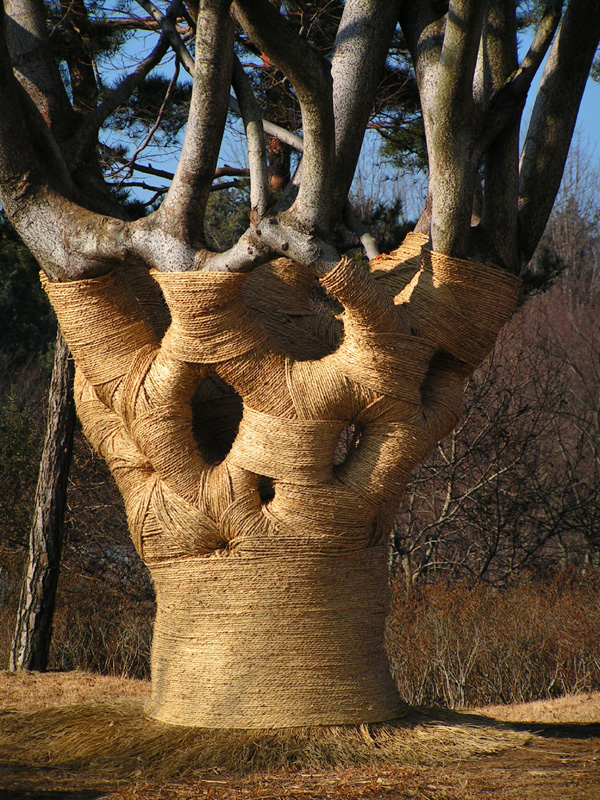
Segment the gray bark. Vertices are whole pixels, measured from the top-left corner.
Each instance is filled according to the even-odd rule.
[[[328,63],[317,54],[304,39],[298,37],[268,0],[239,0],[234,5],[236,18],[252,40],[289,79],[294,87],[302,111],[304,152],[302,163],[302,178],[299,191],[291,211],[301,224],[320,233],[328,233],[331,222],[331,201],[333,190],[331,178],[335,155],[335,138],[331,72]]]
[[[226,122],[233,65],[233,44],[234,26],[229,11],[231,0],[205,0],[199,9],[197,21],[194,79],[188,122],[180,159],[169,191],[160,209],[154,216],[161,229],[184,244],[198,248],[204,247],[203,221]]]
[[[234,63],[233,78],[233,86],[238,99],[246,134],[249,167],[251,179],[250,197],[251,219],[256,222],[266,213],[269,202],[269,192],[267,172],[266,143],[261,113],[250,83],[239,60],[236,58]]]
[[[344,207],[353,178],[367,125],[391,40],[398,19],[400,0],[348,0],[345,5],[336,40],[332,65],[333,91],[336,137],[336,158],[333,184],[335,188],[333,215],[336,219]]]
[[[14,671],[22,669],[43,671],[47,668],[62,544],[62,531],[67,489],[67,480],[71,457],[75,414],[72,388],[74,369],[67,345],[59,331],[57,338],[54,365],[49,393],[47,428],[40,465],[33,516],[29,539],[29,554],[20,599],[14,636],[10,656],[9,668]]]
[[[559,188],[576,121],[581,99],[600,37],[600,10],[598,0],[571,0],[566,11],[549,53],[536,100],[521,160],[519,195],[519,245],[522,262],[528,263],[543,233]]]
[[[503,131],[491,144],[484,157],[484,177],[485,189],[482,219],[484,229],[498,261],[513,273],[518,272],[517,237],[518,167],[519,153],[519,129],[518,119]],[[482,62],[482,104],[485,109],[494,95],[502,87],[518,67],[516,22],[512,0],[493,0],[490,4],[483,32],[480,58]]]

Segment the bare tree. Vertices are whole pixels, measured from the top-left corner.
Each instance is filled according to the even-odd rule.
[[[460,423],[413,475],[405,492],[402,509],[395,523],[393,557],[394,567],[402,567],[409,586],[422,579],[456,577],[502,584],[526,570],[539,574],[558,568],[580,568],[598,560],[598,498],[600,491],[598,464],[598,386],[599,327],[597,322],[599,241],[596,222],[598,207],[593,184],[586,187],[582,181],[594,176],[589,166],[582,172],[583,155],[579,152],[571,161],[553,216],[527,274],[527,286],[535,292],[499,336],[492,354],[471,378],[465,392],[465,413]]]
[[[45,285],[77,364],[75,392],[80,419],[89,439],[108,462],[124,497],[132,538],[152,574],[158,598],[152,657],[152,715],[167,722],[214,727],[258,727],[348,723],[393,718],[400,708],[383,649],[389,532],[407,475],[459,418],[464,380],[488,352],[517,299],[517,275],[541,237],[559,184],[581,97],[600,35],[600,16],[593,0],[550,3],[541,16],[533,43],[522,64],[517,63],[515,5],[504,0],[402,3],[398,0],[346,0],[329,59],[313,45],[280,4],[262,0],[172,2],[164,10],[144,0],[145,27],[159,36],[155,49],[111,91],[101,96],[83,32],[66,61],[71,91],[66,91],[48,39],[41,0],[7,0],[0,57],[0,182],[3,207],[46,274]],[[412,57],[423,114],[429,164],[429,200],[415,232],[394,253],[366,270],[339,255],[333,231],[343,212],[390,43],[398,20]],[[193,78],[186,131],[177,169],[158,210],[131,222],[102,182],[96,136],[104,122],[172,47]],[[248,228],[231,249],[218,254],[206,248],[203,223],[226,121],[232,84],[247,135],[251,208]],[[289,81],[301,113],[302,139],[265,121],[233,49],[239,31]],[[264,132],[286,139],[303,151],[300,167],[277,201],[270,197]],[[547,53],[548,59],[519,166],[519,120],[531,79]],[[343,463],[333,464],[339,440],[349,429],[353,436]],[[79,13],[75,33],[91,21],[83,1],[64,8]],[[336,318],[315,280],[345,308]],[[194,31],[194,63],[184,41]],[[475,195],[484,198],[472,225]]]
[[[598,512],[598,468],[595,460],[599,433],[596,423],[598,326],[581,327],[581,319],[590,319],[590,305],[574,315],[562,285],[556,285],[547,297],[539,297],[517,315],[499,339],[492,357],[474,374],[465,393],[466,414],[454,431],[443,440],[409,481],[400,515],[395,522],[393,562],[402,569],[409,586],[419,580],[451,577],[502,584],[526,571],[540,574],[556,568],[583,567],[586,562],[595,561]]]
[[[40,464],[29,543],[28,559],[23,583],[9,665],[10,669],[45,670],[48,664],[52,625],[62,546],[62,532],[69,468],[72,450],[75,413],[73,398],[73,378],[74,370],[67,345],[60,332],[57,337],[53,372],[49,391],[47,428]]]

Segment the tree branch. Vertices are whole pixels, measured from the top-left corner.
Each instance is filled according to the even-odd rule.
[[[336,39],[332,63],[333,97],[336,131],[336,158],[333,182],[335,188],[333,216],[335,220],[344,207],[359,156],[367,123],[373,107],[375,92],[380,81],[391,40],[398,19],[400,0],[346,0]]]
[[[484,151],[510,125],[517,122],[524,107],[531,84],[551,44],[561,18],[563,0],[552,0],[548,4],[529,50],[518,68],[512,72],[504,83],[496,87],[488,102],[484,120],[484,128],[481,146]]]
[[[309,44],[292,30],[283,17],[268,0],[239,0],[234,5],[237,20],[252,40],[291,81],[299,101],[302,113],[304,137],[304,151],[302,180],[297,197],[290,211],[303,225],[326,232],[330,226],[332,187],[331,177],[334,164],[335,137],[330,69],[324,60],[318,56]]]
[[[40,0],[5,0],[4,7],[6,13],[5,33],[12,65],[20,81],[58,142],[63,142],[70,137],[75,121],[74,115],[56,64],[49,49],[43,4]]]
[[[145,4],[138,0],[145,7],[153,10],[155,22],[167,37],[180,63],[189,74],[193,76],[194,70],[194,60],[185,46],[174,23],[164,15],[150,3]],[[298,151],[303,153],[304,143],[302,138],[280,126],[267,120],[263,120],[263,128],[266,134],[274,137]],[[229,107],[239,118],[243,116],[238,102],[234,96],[229,97]]]
[[[432,112],[437,86],[437,73],[445,29],[445,15],[443,11],[436,10],[430,2],[422,3],[402,3],[400,15],[400,24],[409,48],[416,76],[422,111],[427,144],[429,150],[429,136],[433,123]],[[432,182],[430,176],[426,204],[415,229],[419,232],[430,235],[432,220]]]
[[[233,72],[233,87],[239,102],[246,134],[250,175],[250,217],[253,222],[257,223],[266,213],[269,201],[269,193],[267,172],[266,143],[260,111],[249,81],[239,60],[235,57]]]
[[[194,60],[185,46],[173,21],[172,16],[181,5],[181,0],[174,0],[170,5],[166,15],[161,12],[150,0],[137,0],[138,4],[144,8],[158,24],[165,35],[181,63],[189,74],[193,75],[194,71]]]
[[[265,133],[276,138],[280,141],[290,146],[299,152],[303,152],[304,148],[304,142],[303,138],[274,123],[267,120],[263,119],[263,129]],[[231,95],[229,102],[229,107],[238,117],[242,118],[242,113],[238,101]]]
[[[84,43],[81,34],[88,27],[88,11],[83,0],[60,0],[61,17],[60,26],[62,30],[64,52],[70,80],[71,100],[74,112],[79,117],[86,114],[97,106],[99,93],[95,62],[89,48]]]
[[[344,209],[344,221],[348,228],[357,235],[365,251],[366,256],[370,260],[379,256],[380,252],[376,242],[368,228],[358,217],[355,213],[349,202],[347,202]]]
[[[483,208],[481,212],[482,225],[491,247],[505,267],[514,273],[518,271],[516,211],[518,199],[519,117],[484,149],[484,179]],[[487,105],[490,97],[495,95],[499,87],[505,86],[509,76],[515,72],[517,65],[517,37],[515,8],[512,0],[491,0],[483,29],[481,50],[483,75],[483,102]]]
[[[167,51],[168,45],[166,38],[162,36],[154,49],[130,74],[123,78],[101,104],[87,115],[78,130],[73,141],[72,165],[71,169],[76,170],[88,156],[90,151],[96,144],[98,131],[109,116],[126,101],[145,78],[160,62]]]
[[[70,280],[101,274],[110,270],[115,261],[127,257],[126,237],[127,228],[121,220],[94,213],[74,202],[78,193],[52,134],[33,102],[14,76],[5,36],[6,16],[0,15],[0,107],[4,110],[0,117],[0,202],[24,242],[53,281]]]
[[[447,18],[446,26],[438,70],[438,87],[439,105],[454,115],[463,114],[473,102],[473,82],[486,4],[485,0],[451,0]]]
[[[458,257],[468,257],[471,243],[471,212],[479,154],[477,150],[478,129],[477,122],[478,113],[473,99],[473,81],[485,4],[482,0],[456,0],[445,15],[440,5],[431,3],[404,3],[401,12],[401,24],[411,51],[420,93],[429,160],[429,197],[431,201],[431,239],[433,249]],[[428,222],[426,214],[421,223]]]
[[[158,213],[160,226],[180,241],[194,248],[202,248],[204,244],[203,221],[226,121],[233,62],[234,25],[229,13],[230,0],[206,0],[200,5],[197,21],[196,46],[196,61],[188,122],[180,159],[170,189]]]
[[[521,158],[519,193],[519,246],[522,265],[529,261],[542,235],[559,188],[583,92],[600,38],[600,16],[596,0],[572,0],[567,7],[562,21],[549,53],[539,89]]]

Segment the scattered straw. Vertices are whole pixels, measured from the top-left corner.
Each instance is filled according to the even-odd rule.
[[[365,765],[436,766],[524,745],[531,736],[495,724],[483,717],[440,711],[421,711],[396,721],[369,725],[271,730],[238,730],[196,729],[165,724],[146,718],[142,702],[122,701],[109,703],[87,703],[27,712],[5,712],[0,714],[0,764],[18,771],[56,769],[93,775],[97,780],[168,780],[212,774],[242,774],[291,767],[306,770]]]

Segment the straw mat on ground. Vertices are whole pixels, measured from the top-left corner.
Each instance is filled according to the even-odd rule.
[[[429,766],[440,765],[523,745],[531,736],[494,724],[484,717],[437,710],[417,710],[396,721],[366,725],[260,730],[193,729],[161,723],[145,717],[143,704],[136,700],[59,706],[28,712],[0,712],[0,764],[18,771],[56,769],[93,775],[94,779],[130,780],[135,778],[163,780],[210,773],[239,774],[296,766],[305,769],[374,764]]]

